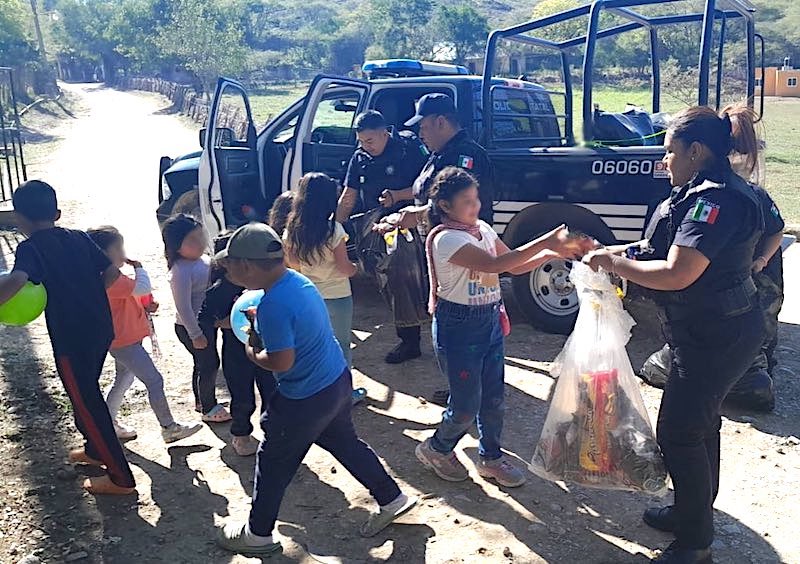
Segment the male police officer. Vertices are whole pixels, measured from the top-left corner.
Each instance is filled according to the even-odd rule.
[[[357,116],[355,126],[359,146],[350,161],[336,214],[337,221],[346,222],[360,199],[359,211],[369,211],[382,206],[388,210],[397,209],[413,200],[411,187],[430,154],[425,146],[410,132],[395,133],[389,131],[383,115],[373,109]],[[419,259],[412,266],[401,268],[402,274],[390,266],[387,287],[391,297],[397,335],[402,340],[386,357],[386,363],[397,364],[420,356],[421,324],[427,320],[425,309],[426,293],[418,287],[425,276],[423,260]],[[395,262],[402,253],[398,253],[392,258]]]
[[[478,179],[481,207],[480,218],[491,226],[493,222],[494,178],[492,164],[484,148],[470,138],[467,132],[461,126],[453,99],[446,94],[434,93],[423,96],[417,103],[416,115],[404,124],[409,127],[419,124],[419,136],[432,153],[413,187],[413,193],[402,193],[397,197],[407,197],[412,195],[419,207],[408,209],[402,222],[402,226],[414,226],[426,208],[429,192],[435,177],[440,171],[449,166],[456,166],[466,170]]]

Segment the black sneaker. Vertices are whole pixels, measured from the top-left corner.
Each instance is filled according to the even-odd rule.
[[[421,351],[418,345],[416,346],[409,345],[404,342],[401,342],[385,356],[385,362],[389,364],[400,364],[413,359],[421,357]]]
[[[665,532],[674,533],[677,528],[677,521],[673,505],[672,506],[656,507],[648,508],[644,513],[642,518],[645,524],[655,529]]]
[[[682,548],[676,540],[658,557],[650,561],[660,564],[713,564],[712,552],[710,548],[700,549],[692,549]]]

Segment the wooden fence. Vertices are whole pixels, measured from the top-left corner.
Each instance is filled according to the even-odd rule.
[[[191,85],[181,84],[158,78],[123,78],[118,84],[122,88],[158,93],[168,98],[172,103],[171,110],[186,116],[202,126],[207,125],[210,108],[210,101],[197,93]],[[235,133],[236,138],[242,139],[246,136],[247,122],[246,115],[243,108],[222,104],[219,109],[215,127],[227,127],[232,129]]]

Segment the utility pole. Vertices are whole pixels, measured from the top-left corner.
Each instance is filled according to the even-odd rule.
[[[36,0],[30,0],[30,3],[33,17],[33,21],[39,49],[40,55],[43,61],[47,60],[46,59],[46,53],[39,19],[38,15],[37,2]]]

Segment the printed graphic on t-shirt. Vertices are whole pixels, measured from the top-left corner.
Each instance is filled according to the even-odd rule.
[[[500,284],[498,274],[481,273],[470,269],[468,287],[468,293],[469,305],[480,305],[493,304],[499,300]]]

